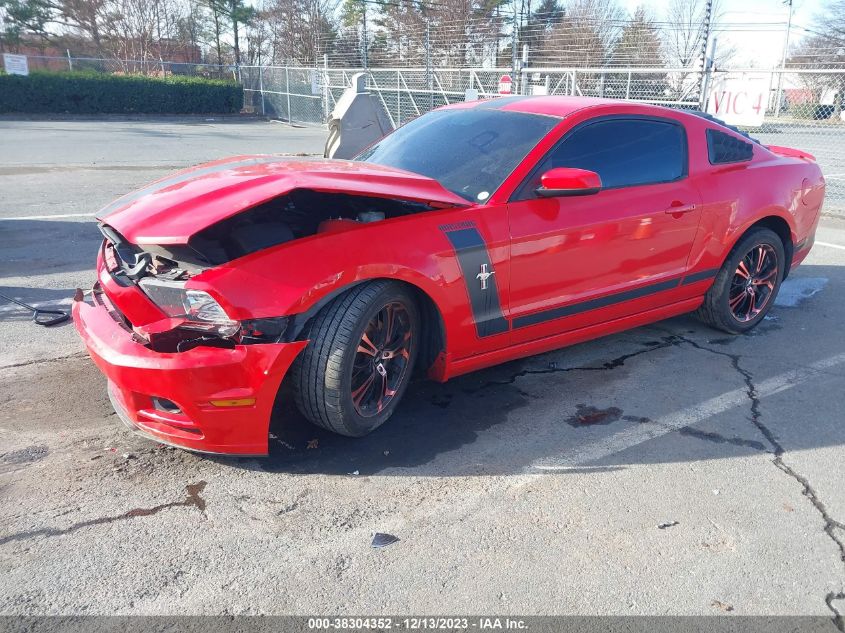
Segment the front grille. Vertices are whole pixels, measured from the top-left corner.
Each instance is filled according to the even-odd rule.
[[[115,322],[119,324],[123,328],[129,332],[133,332],[133,328],[131,322],[117,309],[98,283],[93,287],[92,297],[95,304],[103,307]]]

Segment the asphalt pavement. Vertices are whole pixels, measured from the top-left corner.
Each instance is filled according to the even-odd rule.
[[[768,319],[749,335],[731,338],[686,316],[461,377],[442,385],[419,381],[412,385],[400,409],[387,425],[363,440],[335,436],[309,425],[288,406],[277,412],[268,459],[213,458],[161,446],[127,432],[109,407],[103,378],[85,355],[71,324],[39,329],[19,308],[0,303],[0,614],[238,614],[391,613],[819,615],[836,631],[837,614],[845,613],[845,336],[845,221],[826,216],[809,259],[792,273]],[[75,287],[90,287],[99,234],[90,214],[122,193],[183,166],[238,153],[321,153],[325,132],[268,122],[167,121],[136,122],[0,122],[0,292],[43,305],[67,305]],[[382,550],[369,546],[375,531],[400,538]]]

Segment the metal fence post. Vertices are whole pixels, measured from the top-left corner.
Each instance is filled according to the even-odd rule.
[[[262,116],[266,116],[265,98],[263,80],[263,66],[259,65],[259,88],[260,92],[261,102]],[[260,59],[259,62],[260,65]]]
[[[289,123],[292,123],[291,104],[290,83],[289,72],[289,68],[286,64],[285,69],[286,98],[287,106],[287,119]]]
[[[429,96],[429,111],[434,108],[433,99],[433,81],[431,57],[430,24],[430,19],[426,15],[425,47],[426,79],[426,83]]]
[[[776,117],[780,115],[782,96],[782,85],[784,72],[788,54],[792,17],[792,0],[788,0],[788,19],[782,56],[781,65],[781,70],[778,76],[777,90],[776,94],[775,115]]]
[[[514,83],[517,79],[517,61],[518,25],[518,15],[516,11],[514,11],[512,30],[512,58],[511,73]],[[516,91],[512,89],[512,92],[516,93]]]
[[[396,88],[397,110],[397,119],[396,117],[397,127],[401,124],[401,105],[400,82],[400,72],[398,69],[396,72]]]
[[[631,82],[632,74],[630,70],[629,70],[627,74],[627,78],[626,93],[625,99],[627,100],[630,98],[630,94]]]
[[[73,71],[73,67],[71,55],[69,49],[66,49],[68,65],[69,67],[69,71],[71,72]]]
[[[709,56],[705,56],[705,60],[703,76],[704,79],[701,88],[700,101],[699,105],[701,111],[706,112],[709,99],[709,94],[712,80],[712,76],[714,64],[715,53],[717,42],[717,37],[713,37],[711,43]]]
[[[323,64],[324,70],[323,81],[324,87],[323,91],[324,105],[324,118],[327,123],[330,115],[329,104],[330,97],[329,88],[328,61],[328,54],[323,54]]]

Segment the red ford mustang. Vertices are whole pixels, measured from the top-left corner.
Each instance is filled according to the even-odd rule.
[[[696,310],[710,326],[742,334],[763,320],[790,268],[804,260],[812,245],[824,194],[824,179],[812,156],[797,150],[763,145],[703,115],[626,102],[558,97],[514,97],[449,106],[423,115],[374,144],[353,160],[296,161],[267,156],[236,157],[195,167],[156,182],[109,205],[99,213],[104,240],[97,263],[97,281],[90,302],[78,292],[73,311],[76,325],[94,361],[107,377],[114,408],[129,426],[159,441],[203,452],[266,455],[271,414],[283,381],[289,381],[297,407],[313,423],[342,434],[361,437],[386,421],[394,412],[415,368],[438,380]]]

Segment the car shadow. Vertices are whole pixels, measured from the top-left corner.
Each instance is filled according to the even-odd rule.
[[[633,464],[718,459],[773,452],[774,448],[751,422],[753,400],[745,400],[749,381],[761,381],[836,354],[845,354],[845,342],[839,333],[844,309],[836,297],[845,294],[845,267],[804,265],[794,272],[784,289],[784,304],[777,304],[765,321],[745,336],[732,336],[710,329],[691,316],[684,316],[458,377],[444,384],[415,380],[397,411],[385,425],[363,438],[342,437],[310,424],[296,410],[289,393],[281,392],[271,427],[270,454],[257,462],[261,470],[294,474],[451,476],[504,475],[525,472],[565,473],[626,468]],[[784,428],[793,450],[844,442],[843,429],[832,420],[801,409],[796,414],[803,426],[800,434]],[[667,415],[688,411],[727,394],[739,394],[740,403],[715,413],[691,418],[690,423],[666,430],[659,429]],[[601,458],[583,461],[619,433],[635,433],[642,429],[655,430],[653,441],[607,453]],[[795,417],[766,408],[775,424],[794,426]],[[255,468],[256,461],[247,459],[213,458],[236,467]],[[551,458],[570,467],[542,471],[535,465]]]
[[[98,246],[103,239],[95,221],[31,220],[10,220],[0,218],[0,245],[2,245],[2,257],[0,257],[0,279],[12,277],[28,277],[47,274],[73,272],[87,270],[94,272]]]

